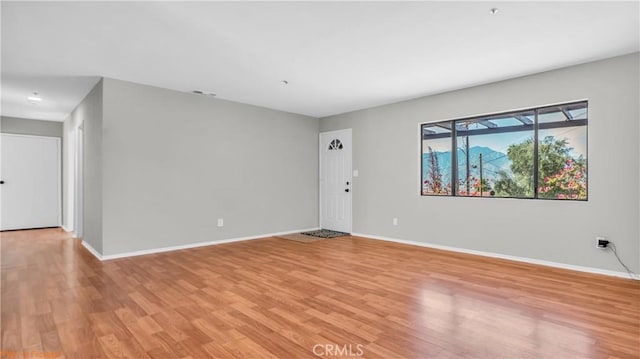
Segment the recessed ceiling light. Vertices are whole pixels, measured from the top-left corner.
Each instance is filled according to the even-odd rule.
[[[42,98],[38,96],[38,92],[33,92],[33,94],[32,96],[28,96],[26,100],[30,103],[34,105],[36,105],[40,104],[43,100]]]
[[[288,85],[290,83],[286,80],[282,80],[281,82],[285,85]]]
[[[494,15],[498,13],[499,9],[497,8],[492,8],[489,10],[490,14]]]

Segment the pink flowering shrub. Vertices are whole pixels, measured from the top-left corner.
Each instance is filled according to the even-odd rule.
[[[423,194],[427,194],[431,195],[435,194],[438,195],[449,195],[451,192],[451,185],[449,182],[445,187],[442,180],[443,179],[439,178],[435,180],[424,180],[423,185]]]
[[[581,163],[577,162],[570,158],[561,171],[553,175],[544,177],[538,189],[539,195],[542,198],[573,199],[587,199],[587,184],[586,167]]]

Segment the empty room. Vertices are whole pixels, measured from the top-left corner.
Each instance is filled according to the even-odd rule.
[[[0,234],[0,358],[487,358],[640,358],[640,1],[215,2],[165,1],[1,1]]]

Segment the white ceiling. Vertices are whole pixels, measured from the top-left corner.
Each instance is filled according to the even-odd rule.
[[[638,51],[639,47],[639,2],[243,2],[12,2],[2,1],[2,115],[61,121],[83,98],[100,76],[109,77],[182,91],[200,90],[216,93],[220,98],[318,117],[374,106]],[[26,103],[26,97],[34,91],[39,91],[45,101],[37,106]],[[500,9],[495,16],[488,12],[493,6]]]

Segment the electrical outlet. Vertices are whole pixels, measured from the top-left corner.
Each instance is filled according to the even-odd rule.
[[[217,221],[217,225],[218,227],[222,227],[224,226],[224,222],[223,218],[218,218]]]
[[[609,243],[611,243],[604,237],[596,237],[596,247],[600,249],[605,249],[607,248]]]
[[[398,218],[393,218],[392,221],[393,226],[398,226]]]

